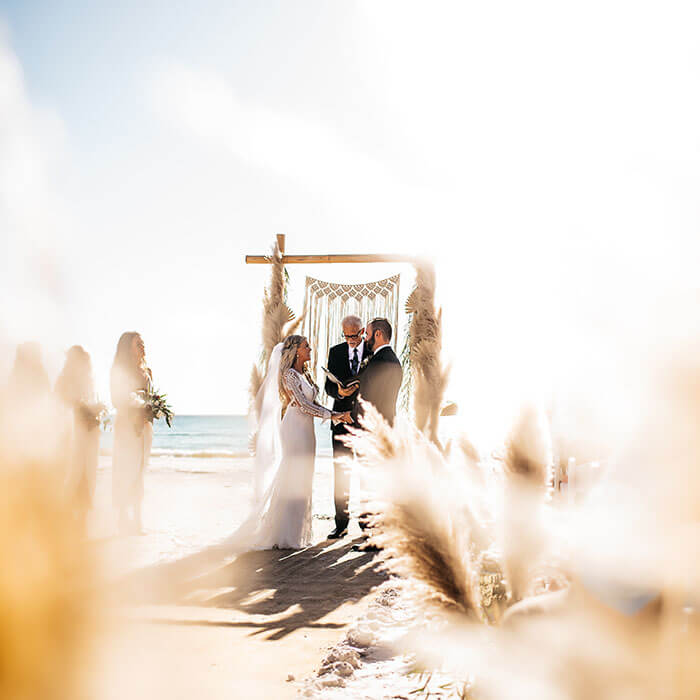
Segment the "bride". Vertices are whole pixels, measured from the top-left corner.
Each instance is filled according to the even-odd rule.
[[[317,403],[319,390],[305,367],[311,356],[311,349],[305,336],[291,335],[275,347],[271,356],[266,377],[256,399],[258,422],[255,464],[255,484],[256,504],[251,515],[228,542],[239,545],[235,548],[266,549],[270,548],[297,549],[308,546],[311,541],[311,504],[316,442],[314,428],[314,418],[350,423],[350,412],[334,412]]]

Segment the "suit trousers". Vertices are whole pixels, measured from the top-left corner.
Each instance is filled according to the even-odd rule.
[[[340,530],[346,529],[349,523],[349,504],[352,467],[351,461],[353,457],[353,451],[336,439],[336,435],[334,432],[333,439],[334,473],[334,487],[335,521],[336,527]],[[358,518],[358,524],[363,531],[368,527],[367,520],[372,514],[367,511],[366,504],[362,502],[361,507],[363,511]],[[361,492],[369,492],[364,483],[366,478],[361,475],[360,480]]]
[[[342,432],[333,432],[332,441],[334,464],[334,488],[335,522],[337,529],[342,530],[347,528],[349,521],[349,505],[350,487],[352,450],[336,439],[345,433],[344,429]]]

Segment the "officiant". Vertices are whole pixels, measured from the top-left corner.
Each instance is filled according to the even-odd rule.
[[[346,341],[330,348],[327,366],[328,370],[344,384],[351,380],[358,374],[364,360],[368,359],[370,353],[364,340],[364,328],[360,318],[349,314],[341,321],[342,333]],[[335,528],[328,536],[329,540],[343,537],[347,532],[349,519],[350,463],[352,455],[350,449],[340,442],[339,437],[347,433],[346,425],[341,423],[332,426],[332,440],[334,460],[334,482]],[[325,384],[325,392],[334,399],[333,411],[352,411],[356,400],[357,386],[353,386],[346,389],[327,378]]]

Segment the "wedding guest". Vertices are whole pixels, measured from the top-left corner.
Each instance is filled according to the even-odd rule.
[[[66,459],[66,493],[69,500],[75,503],[77,517],[84,526],[93,501],[99,450],[99,418],[104,407],[96,401],[90,356],[80,345],[74,345],[67,351],[64,367],[56,382],[55,393],[67,414],[64,424],[64,452]]]
[[[34,342],[27,342],[17,345],[15,361],[8,379],[7,393],[14,401],[29,405],[37,401],[44,401],[50,394],[50,382],[42,360],[41,346]]]
[[[144,342],[137,332],[126,332],[120,337],[111,373],[111,394],[112,402],[117,411],[114,428],[113,464],[112,473],[113,505],[119,512],[119,529],[121,533],[142,534],[141,512],[144,486],[144,475],[150,455],[153,431],[150,409],[139,392],[150,392],[152,383],[152,374],[146,363]]]
[[[2,405],[3,447],[6,453],[20,459],[42,459],[50,457],[55,448],[54,438],[55,434],[54,417],[52,411],[51,390],[48,375],[43,363],[40,344],[33,342],[27,342],[17,346],[15,360],[6,385]]]

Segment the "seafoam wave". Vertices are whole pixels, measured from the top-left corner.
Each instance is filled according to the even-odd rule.
[[[229,450],[196,450],[166,449],[154,448],[151,452],[151,457],[165,456],[172,457],[199,458],[245,458],[250,457],[249,451],[245,450],[241,451]]]
[[[151,451],[151,458],[162,457],[187,458],[197,459],[222,458],[237,459],[250,457],[250,453],[247,450],[243,451],[221,450],[193,450],[173,449],[153,448]],[[112,450],[108,448],[100,448],[100,454],[104,456],[111,456]]]

